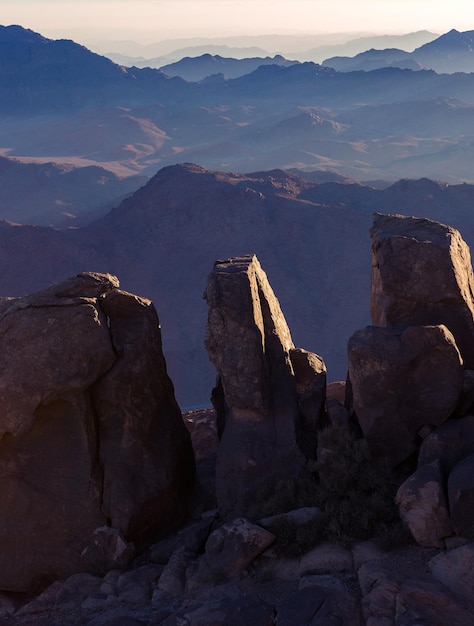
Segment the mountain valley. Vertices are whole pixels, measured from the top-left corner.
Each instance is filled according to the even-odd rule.
[[[19,27],[0,27],[0,52],[4,60],[0,73],[0,151],[6,157],[49,160],[57,163],[96,164],[121,175],[142,173],[150,177],[161,167],[182,162],[196,162],[211,169],[244,172],[277,168],[328,171],[361,180],[428,177],[454,183],[474,182],[474,176],[467,164],[472,156],[472,108],[474,104],[474,83],[473,74],[439,74],[431,70],[415,71],[388,66],[371,71],[341,72],[309,62],[289,62],[278,58],[277,64],[254,66],[258,60],[247,59],[251,72],[233,79],[218,74],[193,83],[156,69],[123,67],[72,42],[50,40]],[[34,69],[27,61],[32,55],[36,59]],[[427,45],[434,46],[442,37]]]

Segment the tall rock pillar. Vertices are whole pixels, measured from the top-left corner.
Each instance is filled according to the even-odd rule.
[[[297,389],[291,355],[294,348],[290,333],[281,309],[264,272],[255,256],[244,256],[217,262],[209,277],[205,296],[209,309],[205,343],[210,359],[216,368],[222,387],[225,418],[218,454],[216,473],[216,487],[219,510],[223,518],[245,514],[254,503],[257,495],[263,487],[270,487],[282,479],[289,479],[298,475],[304,466],[304,457],[297,443],[300,426]]]

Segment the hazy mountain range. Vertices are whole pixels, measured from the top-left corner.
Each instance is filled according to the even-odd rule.
[[[371,49],[358,54],[353,57],[334,57],[324,60],[322,65],[334,68],[339,71],[369,71],[385,67],[398,67],[404,69],[432,69],[439,73],[474,72],[474,31],[460,32],[454,29],[447,33],[417,48],[410,53],[400,49]]]
[[[353,55],[372,48],[380,49],[394,47],[409,51],[437,38],[437,34],[425,30],[401,35],[373,35],[350,33],[336,33],[312,35],[285,35],[233,36],[209,39],[202,37],[167,40],[149,44],[142,44],[132,41],[90,41],[91,49],[105,55],[114,61],[129,66],[143,67],[147,66],[159,68],[166,64],[181,60],[184,57],[196,57],[205,54],[217,55],[239,59],[258,56],[273,56],[279,54],[289,59],[320,63],[329,56],[340,55]]]
[[[241,59],[226,58],[219,55],[204,54],[198,57],[185,57],[178,61],[161,67],[160,69],[169,76],[178,76],[187,81],[199,82],[209,76],[217,74],[222,74],[226,79],[236,78],[251,73],[263,65],[276,65],[286,67],[296,64],[299,61],[290,61],[279,55],[272,57],[257,57]]]
[[[53,41],[20,27],[0,27],[0,153],[24,161],[39,159],[71,165],[96,164],[122,176],[139,172],[151,176],[162,166],[187,161],[215,169],[241,172],[279,167],[329,171],[360,180],[411,178],[425,176],[452,182],[474,181],[470,163],[474,155],[472,111],[474,104],[474,78],[470,73],[439,74],[431,70],[413,71],[390,67],[367,72],[341,72],[309,62],[287,65],[263,65],[239,78],[227,79],[219,73],[196,84],[154,69],[125,68],[70,41]]]

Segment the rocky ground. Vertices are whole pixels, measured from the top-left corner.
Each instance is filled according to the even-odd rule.
[[[5,595],[0,596],[0,626],[128,626],[149,625],[172,626],[271,626],[341,625],[398,626],[471,626],[474,622],[474,544],[458,538],[444,549],[423,548],[413,544],[388,552],[383,551],[372,541],[356,544],[350,550],[341,546],[324,544],[297,558],[282,558],[271,546],[271,533],[256,525],[239,520],[217,527],[212,490],[213,478],[212,474],[217,441],[213,411],[192,411],[184,416],[195,446],[200,487],[194,510],[195,520],[177,534],[155,544],[144,553],[137,556],[129,567],[98,574],[80,573],[52,584],[39,595],[31,598]]]

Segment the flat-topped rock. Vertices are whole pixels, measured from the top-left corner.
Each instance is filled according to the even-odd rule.
[[[474,365],[474,279],[469,248],[456,229],[431,220],[405,216],[375,214],[371,231],[372,249],[371,315],[372,325],[380,326],[446,325],[454,336],[466,368],[471,369]]]

